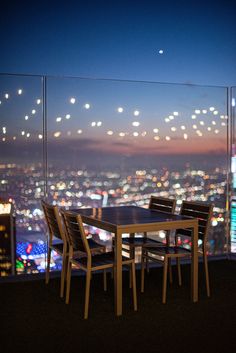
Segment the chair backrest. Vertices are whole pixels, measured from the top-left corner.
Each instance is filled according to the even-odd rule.
[[[54,206],[49,204],[43,200],[41,202],[45,217],[49,232],[50,240],[51,242],[53,237],[54,237],[61,239],[64,243],[66,240],[66,238],[64,230],[60,216],[58,206]]]
[[[170,213],[174,213],[176,205],[176,200],[162,197],[157,197],[152,195],[150,199],[149,205],[149,209]]]
[[[188,201],[183,201],[182,206],[180,212],[180,214],[184,216],[188,216],[196,218],[198,218],[198,238],[202,240],[205,244],[206,242],[211,220],[213,212],[213,205],[211,204],[204,203],[200,202]],[[185,229],[178,229],[176,233],[176,236],[180,234],[186,236],[191,236],[191,230]]]
[[[79,251],[85,253],[86,253],[87,257],[91,257],[91,253],[87,238],[85,233],[83,224],[81,216],[73,212],[70,211],[60,210],[62,217],[65,226],[67,239],[68,239],[69,246],[73,248],[73,250]]]

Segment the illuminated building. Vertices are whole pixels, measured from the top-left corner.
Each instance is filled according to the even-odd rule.
[[[11,274],[14,275],[15,273],[15,220],[13,214],[13,208],[11,202],[1,202],[0,205],[0,276],[6,276]]]

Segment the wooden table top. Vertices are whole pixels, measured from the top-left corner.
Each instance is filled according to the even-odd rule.
[[[84,222],[93,225],[98,226],[105,225],[104,229],[111,230],[117,227],[124,228],[130,225],[144,225],[142,226],[163,223],[176,223],[193,220],[191,217],[189,217],[157,211],[136,206],[118,206],[114,207],[93,208],[81,209],[76,209],[70,210],[81,215]]]

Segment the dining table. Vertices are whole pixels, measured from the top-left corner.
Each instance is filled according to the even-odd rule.
[[[179,229],[192,229],[191,250],[191,298],[193,302],[198,302],[198,219],[190,217],[153,210],[137,206],[116,206],[112,207],[82,208],[71,210],[81,215],[83,223],[95,227],[105,230],[114,234],[115,267],[114,276],[114,284],[115,288],[114,292],[115,298],[115,312],[117,316],[122,315],[122,234],[126,233],[131,234],[149,232],[156,232],[161,230],[165,231]]]

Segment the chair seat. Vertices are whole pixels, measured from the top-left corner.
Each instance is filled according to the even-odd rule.
[[[161,242],[156,240],[145,237],[124,237],[126,238],[122,238],[122,243],[123,245],[127,245],[131,247],[155,247],[155,245],[157,246],[166,245]]]
[[[150,247],[146,249],[147,251],[153,254],[161,256],[169,255],[172,256],[181,256],[179,257],[190,256],[191,254],[191,250],[189,249],[177,246],[164,246],[162,247]]]
[[[105,251],[106,248],[105,245],[102,245],[94,241],[94,240],[90,238],[89,237],[88,242],[90,249],[92,252],[97,251],[102,252],[100,251]],[[56,241],[58,242],[53,242],[53,244],[51,246],[52,250],[53,249],[60,254],[63,254],[63,248],[64,246],[62,242],[60,242]]]
[[[108,253],[104,253],[93,255],[92,258],[92,267],[107,266],[112,267],[114,266],[115,258],[115,253],[113,252],[106,252]],[[73,258],[73,262],[75,262],[85,267],[87,266],[87,258],[86,256],[82,257],[80,257],[75,253]],[[122,264],[127,264],[131,263],[132,260],[122,256]]]

